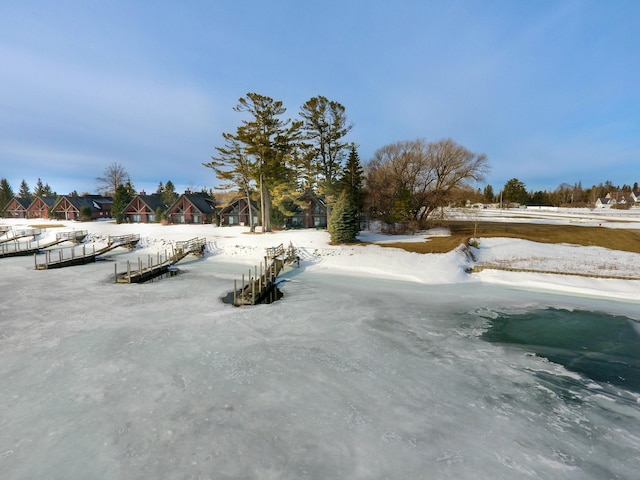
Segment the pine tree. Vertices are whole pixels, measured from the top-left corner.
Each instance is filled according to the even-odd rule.
[[[357,235],[359,231],[358,220],[356,211],[345,191],[343,191],[338,198],[334,205],[330,218],[328,228],[331,238],[332,243],[352,243],[357,242]]]
[[[32,197],[29,186],[28,186],[27,182],[23,179],[20,186],[19,195],[22,198],[26,198],[28,199]]]
[[[253,220],[254,215],[252,210],[251,193],[253,186],[251,160],[245,155],[242,147],[239,141],[231,134],[223,133],[226,143],[226,147],[215,147],[218,152],[218,156],[212,156],[212,161],[203,165],[213,169],[218,179],[228,181],[219,188],[228,189],[236,187],[242,191],[246,199],[249,212],[249,217],[250,231],[255,233],[255,226]]]
[[[179,195],[175,191],[175,187],[171,180],[169,180],[164,184],[164,189],[161,193],[162,197],[162,203],[168,206],[171,206],[178,199]]]
[[[338,102],[329,100],[322,95],[309,99],[301,108],[300,116],[303,120],[304,139],[310,142],[312,150],[312,157],[317,169],[320,190],[325,196],[327,204],[327,217],[330,218],[333,200],[333,196],[337,193],[336,184],[340,177],[345,151],[349,144],[343,140],[353,126],[348,124],[344,106]]]
[[[217,149],[220,155],[213,158],[213,162],[204,165],[213,169],[227,167],[232,171],[237,167],[237,160],[243,158],[247,163],[251,178],[257,185],[260,195],[263,232],[271,231],[271,214],[272,192],[277,185],[293,181],[291,163],[296,144],[299,138],[299,132],[302,122],[281,119],[280,117],[286,110],[282,102],[256,93],[249,93],[240,100],[234,111],[250,114],[251,119],[242,121],[235,134],[227,133],[222,134],[231,150],[231,155],[226,155],[222,149]],[[237,156],[232,142],[237,143],[241,156]],[[243,185],[237,185],[243,191]]]
[[[113,200],[112,210],[112,214],[118,224],[123,222],[124,218],[124,211],[128,204],[132,201],[135,196],[135,192],[133,188],[129,182],[127,182],[127,185],[120,184],[116,189],[115,194]]]
[[[483,195],[486,202],[490,203],[493,202],[495,195],[493,189],[493,188],[489,183],[484,189]]]
[[[343,175],[340,181],[341,186],[341,190],[346,192],[349,199],[359,216],[363,210],[364,206],[363,171],[356,148],[355,144],[351,144],[350,150],[347,162],[344,169]]]
[[[35,190],[34,191],[34,195],[37,196],[42,196],[44,192],[44,185],[40,178],[38,177]]]
[[[13,191],[7,179],[3,177],[0,181],[0,213],[7,204],[11,201],[14,196]]]
[[[50,197],[54,197],[56,196],[56,192],[53,192],[51,188],[48,183],[45,183],[42,193],[42,196]]]

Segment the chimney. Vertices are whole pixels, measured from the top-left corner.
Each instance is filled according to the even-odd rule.
[[[146,192],[143,190],[138,193],[141,195],[146,195]]]
[[[191,193],[190,189],[186,189],[184,193],[185,193],[185,195],[191,194]]]

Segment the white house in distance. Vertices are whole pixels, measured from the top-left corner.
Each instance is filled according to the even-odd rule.
[[[620,193],[615,193],[615,198],[612,194],[608,194],[603,198],[598,198],[595,203],[595,208],[611,208],[617,205],[629,205],[629,203],[631,207],[636,207],[640,206],[640,190],[635,190],[628,194]]]

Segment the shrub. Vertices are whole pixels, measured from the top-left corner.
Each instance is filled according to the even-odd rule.
[[[333,243],[352,243],[357,242],[357,235],[359,232],[359,223],[356,210],[344,191],[338,199],[334,206],[329,222],[328,229]]]
[[[92,219],[92,212],[90,207],[88,206],[83,206],[85,207],[81,207],[79,213],[80,217],[80,221],[91,221]]]

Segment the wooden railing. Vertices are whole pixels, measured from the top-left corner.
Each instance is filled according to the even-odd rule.
[[[200,255],[204,253],[204,248],[206,244],[206,239],[197,237],[189,240],[183,241],[177,241],[175,244],[175,249],[176,253],[194,253]]]

